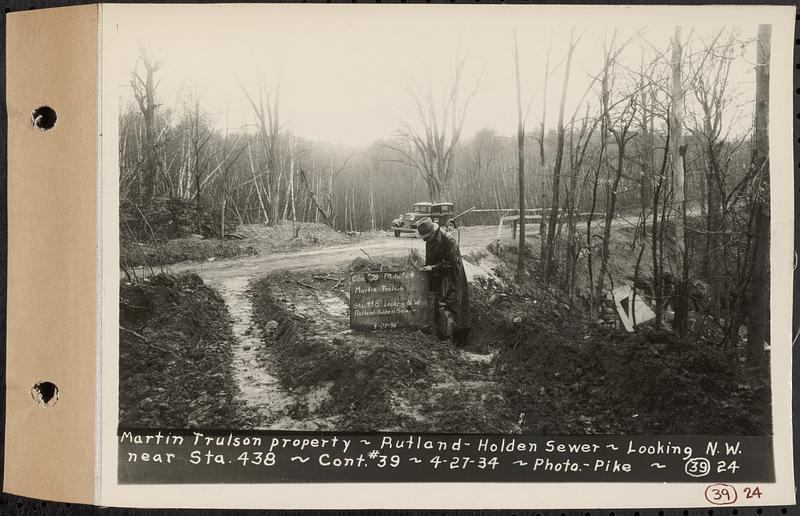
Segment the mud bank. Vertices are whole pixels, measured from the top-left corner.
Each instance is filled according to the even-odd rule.
[[[769,370],[745,368],[732,352],[712,343],[642,327],[634,334],[596,324],[578,309],[572,310],[556,292],[542,290],[535,279],[520,286],[502,286],[477,282],[472,287],[474,343],[499,352],[497,364],[502,373],[502,391],[514,412],[520,414],[522,431],[540,434],[587,434],[763,435],[771,433]],[[510,259],[495,269],[501,278],[513,278],[514,261]],[[529,277],[538,278],[535,262],[529,269]]]
[[[251,290],[257,323],[263,335],[264,356],[274,357],[277,372],[286,387],[301,392],[327,391],[327,396],[317,399],[318,403],[298,405],[297,410],[331,421],[331,429],[345,429],[355,431],[414,431],[507,433],[517,431],[516,423],[499,388],[493,356],[466,352],[419,331],[393,330],[363,334],[352,333],[349,329],[345,272],[286,274],[268,277],[254,284]]]
[[[185,428],[251,428],[253,423],[239,400],[240,395],[234,379],[231,358],[233,339],[231,320],[222,299],[195,274],[173,276],[161,274],[145,282],[120,285],[120,405],[119,424],[124,427]]]

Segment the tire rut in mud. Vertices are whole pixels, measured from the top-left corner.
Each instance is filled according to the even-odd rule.
[[[495,375],[493,356],[465,352],[419,331],[399,330],[361,334],[350,332],[347,303],[345,275],[340,272],[323,277],[310,273],[273,275],[257,282],[251,288],[256,323],[264,338],[264,355],[273,357],[278,375],[286,387],[297,393],[328,393],[317,397],[313,407],[301,402],[293,409],[300,415],[326,422],[330,430],[377,431],[497,432],[504,433],[517,431],[515,417],[508,409]]]
[[[254,427],[284,430],[317,430],[326,428],[327,424],[324,420],[306,418],[302,411],[298,412],[297,407],[304,404],[314,406],[314,399],[320,395],[312,391],[303,396],[284,387],[275,372],[277,367],[268,346],[262,340],[262,333],[253,323],[252,315],[253,307],[248,290],[249,279],[245,277],[227,278],[219,284],[219,291],[227,305],[233,321],[232,330],[236,341],[232,348],[232,364],[233,376],[237,384],[247,411],[255,420]]]
[[[206,285],[197,274],[187,273],[176,276],[161,274],[142,282],[132,284],[124,282],[120,285],[119,406],[119,423],[122,428],[250,428],[252,423],[243,408],[231,367],[231,349],[235,342],[225,304],[215,290]]]

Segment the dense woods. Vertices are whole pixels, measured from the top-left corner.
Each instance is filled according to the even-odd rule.
[[[167,204],[189,211],[193,232],[223,239],[239,224],[277,224],[280,220],[324,223],[344,233],[383,230],[417,201],[452,201],[458,214],[470,208],[502,210],[465,215],[463,225],[496,224],[503,211],[534,210],[542,217],[529,219],[528,236],[538,232],[539,242],[525,241],[525,229],[519,232],[520,260],[541,260],[542,284],[561,290],[570,307],[579,306],[580,292],[589,297],[584,306],[597,315],[606,291],[622,278],[613,278],[609,265],[613,258],[612,234],[625,227],[626,252],[636,264],[628,274],[635,288],[654,299],[656,326],[671,312],[677,332],[690,332],[688,311],[707,314],[712,338],[725,348],[736,347],[747,328],[748,360],[763,361],[764,343],[769,341],[769,156],[768,129],[770,27],[760,27],[756,35],[728,27],[706,35],[676,28],[668,47],[654,47],[638,32],[611,31],[602,38],[603,57],[594,70],[573,69],[572,58],[577,47],[593,44],[579,28],[560,36],[569,42],[564,56],[548,53],[540,84],[520,84],[519,69],[526,67],[526,54],[543,50],[517,46],[516,34],[509,34],[509,51],[516,65],[516,89],[506,93],[516,101],[519,127],[487,127],[467,136],[462,132],[472,99],[482,92],[463,75],[469,59],[456,60],[448,84],[440,91],[412,80],[399,101],[410,105],[407,118],[398,120],[396,137],[357,148],[312,141],[294,133],[283,117],[293,106],[282,104],[277,74],[228,93],[242,98],[251,111],[250,126],[228,127],[225,114],[206,111],[200,89],[187,88],[172,105],[158,84],[171,68],[142,47],[121,102],[119,120],[120,191],[123,240],[157,238],[147,226],[147,215]],[[732,65],[741,59],[755,67],[755,85],[731,78]],[[581,83],[579,98],[568,98],[569,84]],[[557,113],[556,126],[550,127],[546,113]]]

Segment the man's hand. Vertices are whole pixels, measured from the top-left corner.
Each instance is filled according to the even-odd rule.
[[[434,266],[425,266],[420,269],[420,270],[426,272],[432,271],[433,267]]]

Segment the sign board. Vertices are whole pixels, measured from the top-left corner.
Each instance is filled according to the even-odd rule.
[[[429,278],[427,273],[416,271],[366,271],[351,274],[350,293],[350,329],[367,331],[408,327],[422,327],[428,324],[430,313],[428,297]]]
[[[655,317],[655,313],[644,300],[641,295],[637,295],[634,300],[632,287],[624,285],[613,289],[613,297],[620,320],[624,328],[629,332],[634,332],[634,326],[650,320]]]

